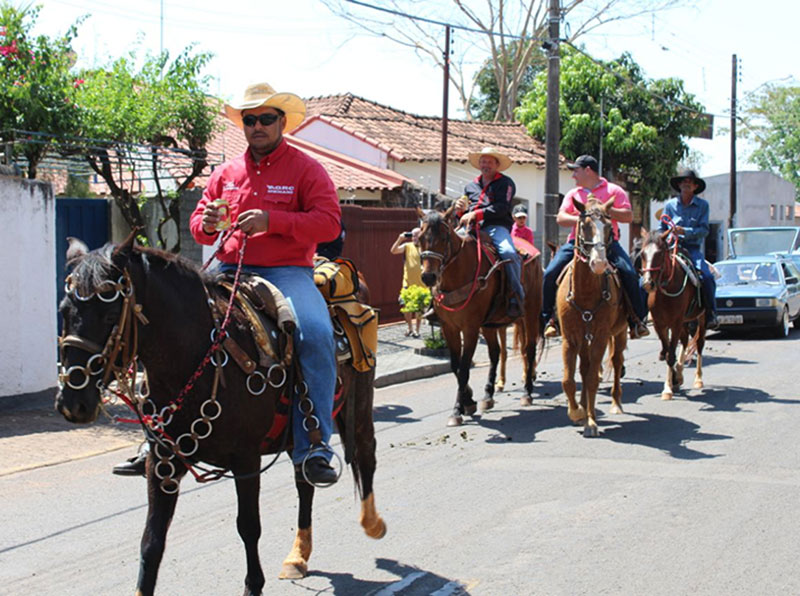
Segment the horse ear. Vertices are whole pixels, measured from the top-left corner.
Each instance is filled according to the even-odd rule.
[[[130,258],[135,241],[136,236],[139,232],[139,228],[135,228],[123,242],[115,248],[111,256],[111,261],[120,271],[125,268]]]
[[[616,199],[617,198],[613,197],[609,199],[603,204],[603,211],[608,214],[608,211],[613,205]]]
[[[455,203],[452,203],[446,210],[443,215],[444,218],[447,222],[455,217]]]
[[[422,220],[425,218],[425,212],[417,204],[416,209],[416,211],[419,219]]]
[[[584,214],[586,210],[586,209],[585,205],[581,202],[573,199],[573,204],[580,214]]]
[[[69,263],[86,255],[89,251],[88,247],[85,243],[78,239],[73,237],[67,237],[68,247],[66,254],[66,262]]]
[[[648,242],[650,238],[650,234],[648,230],[644,227],[643,226],[640,230],[640,237],[642,238],[643,244]]]
[[[669,228],[662,233],[660,234],[660,238],[665,241],[667,241],[668,238],[671,232],[671,231]]]

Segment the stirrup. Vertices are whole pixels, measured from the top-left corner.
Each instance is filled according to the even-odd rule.
[[[322,442],[311,447],[301,463],[296,466],[298,472],[297,476],[301,477],[307,483],[317,488],[327,488],[339,481],[343,471],[343,463],[341,458],[326,442]],[[306,468],[310,459],[314,456],[318,455],[322,452],[330,452],[336,459],[338,463],[338,470],[335,479],[327,483],[314,483],[309,479]]]

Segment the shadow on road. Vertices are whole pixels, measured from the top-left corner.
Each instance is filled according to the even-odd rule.
[[[43,433],[61,433],[70,431],[88,425],[77,425],[69,422],[60,414],[56,412],[51,404],[46,407],[16,411],[0,411],[0,439]],[[122,424],[116,425],[108,418],[101,414],[97,421],[92,426],[112,428],[126,437],[129,433],[132,438],[142,435],[138,424]],[[110,416],[117,415],[123,417],[132,417],[130,410],[124,406],[112,406],[108,408]]]
[[[687,399],[692,402],[700,402],[706,404],[702,411],[724,411],[728,412],[745,411],[741,406],[745,404],[751,404],[773,402],[784,404],[800,404],[800,400],[794,399],[778,399],[760,389],[745,387],[731,387],[717,386],[712,388],[706,388],[688,395]]]
[[[732,436],[700,432],[700,425],[677,417],[666,416],[658,414],[639,414],[637,419],[617,422],[605,417],[597,421],[601,430],[601,437],[616,442],[654,448],[666,453],[675,458],[688,460],[709,459],[719,456],[701,452],[687,445],[688,442],[729,440]]]
[[[376,562],[376,567],[398,575],[398,579],[394,581],[361,580],[348,573],[331,573],[316,571],[310,571],[309,576],[317,576],[326,578],[331,582],[333,594],[349,595],[354,594],[368,595],[380,592],[388,594],[401,593],[405,596],[428,596],[440,590],[444,593],[454,596],[470,596],[466,587],[461,583],[411,565],[407,565],[390,559],[378,558]],[[302,587],[302,581],[294,583]]]
[[[373,410],[373,422],[403,423],[418,422],[421,418],[409,415],[414,411],[410,407],[393,404],[386,404],[388,405],[375,406]]]

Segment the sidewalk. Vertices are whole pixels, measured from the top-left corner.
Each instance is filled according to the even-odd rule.
[[[141,430],[135,425],[115,425],[103,416],[94,425],[70,425],[54,409],[54,390],[25,395],[0,397],[0,477],[22,471],[120,450],[120,459],[131,456],[141,440]],[[442,374],[450,374],[449,358],[438,358],[416,354],[414,349],[424,347],[423,338],[432,332],[427,323],[421,330],[422,338],[405,337],[406,324],[402,322],[380,326],[378,334],[378,351],[375,387],[383,387]],[[489,361],[486,345],[479,343],[473,361],[478,364]],[[115,413],[127,414],[123,406],[113,406]]]

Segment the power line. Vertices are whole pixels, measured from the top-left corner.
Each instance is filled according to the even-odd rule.
[[[666,98],[657,94],[641,84],[634,81],[621,73],[614,71],[606,64],[596,59],[571,42],[564,40],[568,45],[591,61],[591,62],[600,67],[610,74],[621,79],[633,87],[637,87],[652,97],[659,100],[663,103],[688,112],[703,116],[710,115],[720,118],[729,118],[729,115],[716,114],[698,110],[695,108]],[[742,120],[738,116],[737,119]]]
[[[544,38],[529,36],[521,36],[503,32],[504,33],[488,30],[473,28],[458,24],[441,21],[375,5],[369,4],[359,0],[346,0],[346,2],[374,10],[398,16],[412,20],[454,29],[491,36],[500,36],[513,39],[533,41],[543,41]]]

